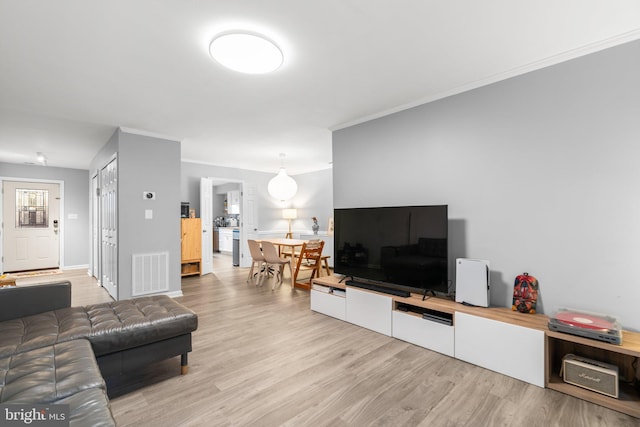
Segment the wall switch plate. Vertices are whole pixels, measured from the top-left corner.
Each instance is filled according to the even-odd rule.
[[[156,196],[156,193],[151,191],[144,191],[143,194],[143,199],[146,200],[155,200]]]
[[[152,219],[153,217],[153,211],[151,209],[147,209],[146,211],[145,209],[145,219]]]

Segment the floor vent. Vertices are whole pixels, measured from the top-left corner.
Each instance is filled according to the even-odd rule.
[[[132,296],[136,296],[164,292],[169,290],[168,278],[169,260],[169,256],[168,252],[160,252],[162,253],[138,254],[132,255]]]

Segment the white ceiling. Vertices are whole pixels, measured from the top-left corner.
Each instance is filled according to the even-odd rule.
[[[275,172],[282,162],[278,153],[286,153],[284,164],[292,175],[331,167],[331,130],[373,118],[631,40],[640,39],[640,2],[633,0],[545,0],[518,2],[511,0],[325,0],[321,1],[153,0],[0,0],[0,161],[16,163],[35,162],[36,151],[45,152],[49,165],[84,169],[118,126],[181,140],[182,159],[225,166]],[[244,75],[224,69],[208,57],[208,44],[216,33],[236,28],[262,32],[278,43],[286,56],[283,67],[269,75]]]

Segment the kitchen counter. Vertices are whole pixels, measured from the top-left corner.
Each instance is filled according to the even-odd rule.
[[[232,253],[233,245],[233,233],[235,230],[239,230],[239,227],[218,227],[213,233],[218,235],[218,248],[219,252],[224,253]]]

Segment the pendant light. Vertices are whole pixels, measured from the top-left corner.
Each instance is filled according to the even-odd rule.
[[[285,201],[294,197],[297,191],[297,184],[295,180],[287,174],[284,166],[281,166],[278,174],[269,181],[268,186],[268,191],[271,196],[281,201]],[[285,156],[284,154],[280,154],[282,160]]]

